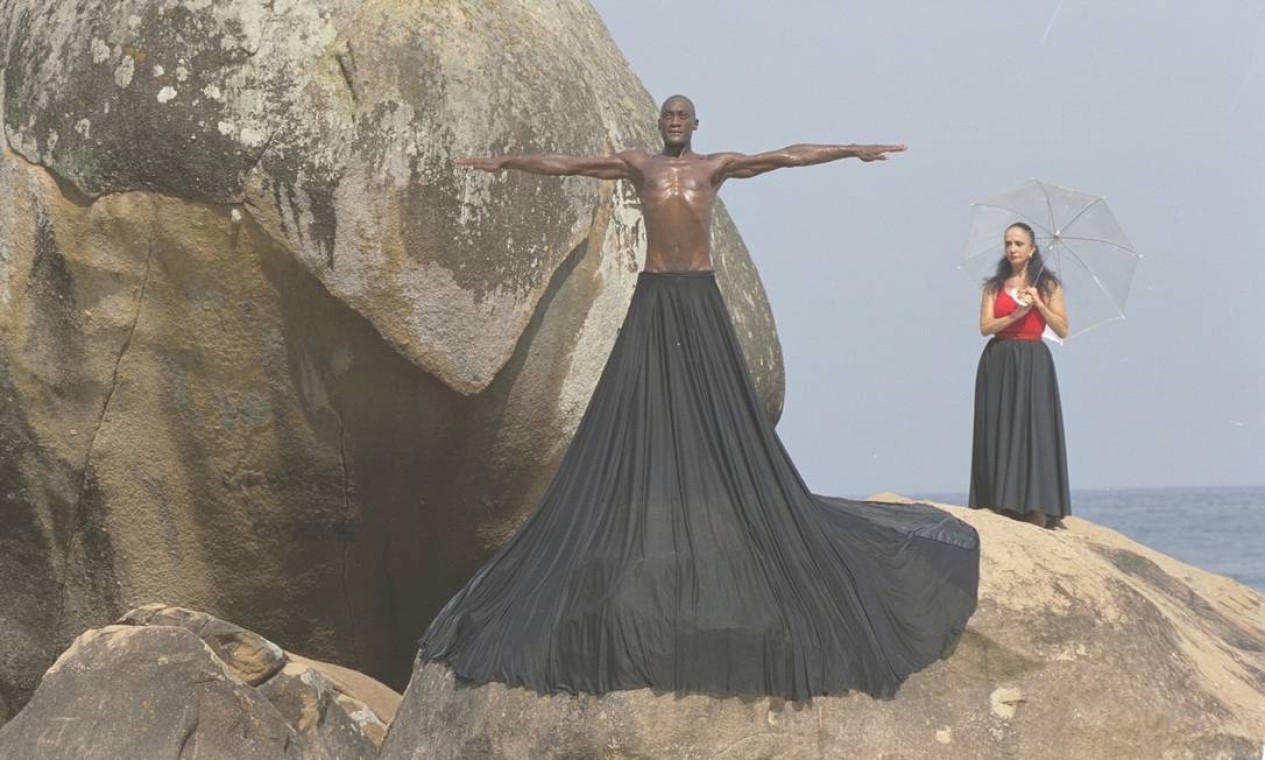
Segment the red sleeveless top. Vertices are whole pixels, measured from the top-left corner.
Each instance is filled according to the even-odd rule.
[[[1046,326],[1046,322],[1036,308],[1031,308],[1025,316],[997,333],[996,338],[1004,340],[1028,340],[1033,341],[1040,340]],[[1019,304],[1002,288],[998,290],[994,302],[994,316],[999,317],[1005,317],[1019,310]]]

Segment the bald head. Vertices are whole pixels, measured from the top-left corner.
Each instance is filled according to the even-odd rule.
[[[678,93],[667,98],[661,106],[660,111],[661,115],[667,111],[670,107],[687,109],[691,118],[696,118],[695,106],[691,99]]]

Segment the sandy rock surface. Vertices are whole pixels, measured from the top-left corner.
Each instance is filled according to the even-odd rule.
[[[986,512],[949,508],[979,530],[982,546],[980,605],[954,655],[909,678],[893,701],[879,701],[858,693],[794,704],[774,699],[716,698],[639,690],[596,696],[540,696],[522,689],[457,683],[444,665],[418,666],[384,748],[383,758],[527,757],[712,758],[899,758],[907,760],[1002,758],[1098,759],[1145,758],[1257,758],[1265,741],[1265,597],[1237,583],[1188,566],[1086,521],[1070,518],[1067,530],[1047,531]]]

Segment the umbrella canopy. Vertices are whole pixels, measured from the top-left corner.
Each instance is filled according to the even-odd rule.
[[[1033,228],[1045,265],[1062,281],[1069,322],[1068,338],[1124,316],[1125,303],[1139,256],[1109,210],[1103,197],[1032,179],[1010,192],[973,204],[970,232],[960,267],[979,282],[992,275],[1004,255],[1003,238],[1005,230],[1015,222],[1024,222]]]

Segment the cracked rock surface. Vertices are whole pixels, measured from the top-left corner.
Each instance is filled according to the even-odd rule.
[[[418,637],[436,610],[513,530],[545,485],[578,422],[623,317],[644,252],[644,232],[632,189],[617,182],[457,173],[450,159],[469,153],[539,150],[594,153],[655,144],[655,107],[588,4],[577,0],[397,2],[241,0],[99,0],[77,3],[0,0],[0,501],[0,721],[16,713],[60,651],[81,631],[106,624],[137,604],[157,597],[240,622],[279,644],[352,667],[403,689]],[[722,207],[713,230],[720,279],[765,407],[776,418],[781,406],[782,365],[771,315],[751,259]]]

